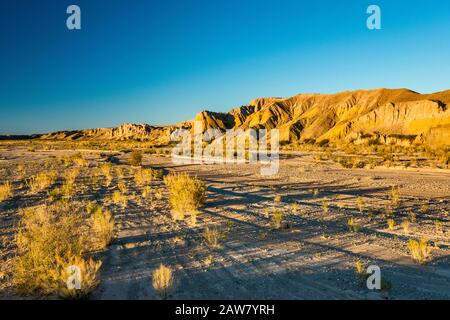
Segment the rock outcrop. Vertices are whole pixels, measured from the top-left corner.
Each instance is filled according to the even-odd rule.
[[[262,98],[253,100],[249,104],[224,113],[205,111],[198,113],[193,120],[201,122],[203,130],[218,129],[222,131],[229,129],[279,129],[281,141],[303,141],[307,140],[324,141],[342,141],[358,143],[374,141],[379,143],[409,145],[416,143],[443,146],[450,145],[450,90],[432,94],[422,94],[406,89],[378,89],[376,90],[363,90],[330,94],[301,94],[287,98]],[[71,139],[130,140],[149,141],[160,145],[169,143],[171,133],[178,128],[191,129],[193,121],[187,121],[174,126],[152,126],[145,124],[124,124],[116,128],[104,128],[59,132],[43,135],[41,139]]]
[[[229,129],[230,127],[243,129],[254,128],[279,129],[281,139],[285,141],[323,140],[334,141],[338,140],[361,143],[366,140],[372,140],[381,143],[408,145],[414,143],[449,145],[448,130],[450,123],[450,110],[448,106],[450,99],[450,91],[427,95],[423,95],[406,89],[379,89],[375,90],[364,90],[331,94],[302,94],[287,98],[265,98],[253,100],[246,106],[222,114],[203,112],[194,119],[202,122],[204,130],[211,128],[217,128],[221,130]]]

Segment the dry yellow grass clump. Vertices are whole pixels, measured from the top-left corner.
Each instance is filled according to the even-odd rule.
[[[395,220],[393,219],[388,219],[387,221],[388,229],[391,231],[395,230]]]
[[[357,222],[353,217],[349,219],[348,218],[347,224],[350,231],[355,233],[360,231],[361,229],[361,225],[357,223]]]
[[[78,152],[70,158],[73,163],[80,167],[84,167],[88,166],[89,162],[84,158],[82,154]]]
[[[105,210],[100,206],[95,204],[91,204],[87,206],[87,211],[90,216],[90,221],[92,230],[94,234],[92,241],[93,241],[95,247],[99,249],[103,249],[109,245],[113,237],[114,233],[114,218],[109,210]]]
[[[69,204],[53,205],[28,208],[21,211],[21,220],[16,240],[18,255],[14,261],[14,284],[20,294],[34,294],[55,295],[74,298],[84,296],[90,293],[98,285],[97,273],[102,263],[90,259],[86,260],[83,255],[89,250],[87,241],[88,233],[85,228],[83,214],[77,206]],[[77,276],[79,287],[70,286],[69,282],[73,280],[73,271]]]
[[[214,225],[215,226],[212,226],[206,225],[203,232],[203,237],[208,245],[211,247],[215,248],[219,248],[220,246],[220,240],[222,236],[222,234],[218,227]]]
[[[284,213],[280,210],[274,210],[276,211],[272,212],[270,220],[270,225],[271,223],[272,228],[277,229],[281,229],[283,225],[284,215]]]
[[[13,196],[13,190],[12,186],[10,182],[3,183],[5,184],[0,185],[0,202],[1,202],[10,198]]]
[[[162,299],[167,299],[168,295],[170,291],[173,288],[174,282],[171,268],[165,266],[165,265],[161,264],[159,268],[153,271],[152,278],[153,287],[155,291],[159,294]]]
[[[110,186],[111,183],[113,178],[112,173],[112,165],[109,163],[103,163],[100,167],[100,171],[105,177],[105,182],[106,186]]]
[[[183,173],[177,174],[176,173],[168,175],[163,179],[169,190],[169,199],[172,209],[175,213],[183,215],[185,213],[196,213],[199,207],[205,203],[206,191],[206,186],[201,180]]]
[[[46,172],[41,172],[37,174],[37,175],[30,178],[26,181],[26,185],[30,188],[31,192],[33,193],[41,191],[45,189],[54,183],[57,176],[57,175],[56,171],[50,171]]]
[[[136,151],[131,152],[130,158],[129,160],[129,164],[132,166],[140,166],[142,165],[143,153],[140,151],[134,150]]]
[[[121,205],[122,207],[126,207],[128,203],[128,200],[126,196],[119,190],[115,190],[112,195],[111,200],[114,204]]]
[[[428,243],[428,239],[423,238],[419,241],[415,240],[409,240],[408,244],[408,248],[410,252],[410,254],[413,260],[421,264],[425,264],[427,262],[431,259],[431,248]]]
[[[78,168],[74,168],[72,169],[66,170],[64,173],[64,177],[66,184],[74,184],[76,181],[76,179],[80,173],[80,171]]]
[[[144,169],[140,168],[136,170],[134,174],[134,180],[137,185],[142,186],[143,186],[152,182],[153,178],[153,174],[151,169]]]

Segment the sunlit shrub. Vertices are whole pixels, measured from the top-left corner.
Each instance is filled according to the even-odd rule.
[[[84,259],[84,254],[89,251],[84,218],[78,207],[67,204],[59,205],[43,206],[24,209],[20,212],[21,220],[16,238],[17,256],[14,261],[14,284],[19,293],[26,294],[58,295],[64,297],[80,297],[88,294],[98,285],[97,273],[102,263]],[[68,270],[69,266],[75,266],[81,271],[81,290],[70,289],[67,284],[70,275]]]
[[[202,181],[187,174],[180,173],[182,174],[171,174],[165,177],[164,181],[169,190],[169,199],[173,211],[183,213],[194,213],[205,203],[206,191],[206,186]]]
[[[170,291],[173,287],[174,285],[174,281],[172,273],[172,270],[168,267],[162,264],[161,264],[159,268],[153,271],[152,276],[152,282],[154,290],[158,293],[162,299],[167,299],[168,295]]]
[[[10,198],[13,196],[13,190],[12,186],[10,182],[3,183],[5,184],[0,185],[0,202],[1,202]]]

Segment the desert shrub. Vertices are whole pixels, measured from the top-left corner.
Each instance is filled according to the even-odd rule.
[[[120,192],[120,190],[115,190],[112,195],[111,200],[114,204],[121,205],[122,207],[126,207],[128,203],[128,201],[127,197]]]
[[[203,237],[207,244],[211,247],[215,248],[219,248],[220,246],[220,240],[222,236],[222,234],[220,230],[216,225],[212,226],[206,225],[203,232]]]
[[[128,192],[128,189],[124,181],[119,181],[121,182],[118,182],[117,186],[120,191],[120,192],[124,194]]]
[[[38,192],[43,190],[45,189],[54,183],[57,176],[57,173],[54,171],[49,171],[47,172],[41,172],[34,176],[28,179],[27,178],[26,184],[30,189],[32,193]]]
[[[152,174],[154,179],[161,180],[163,178],[164,174],[164,170],[162,169],[150,169],[152,170]]]
[[[392,205],[395,206],[399,204],[400,200],[400,187],[398,186],[392,186],[392,188],[389,195]]]
[[[366,162],[362,160],[356,158],[352,160],[354,161],[353,162],[352,167],[355,168],[364,168],[366,166]]]
[[[206,187],[202,181],[196,178],[183,173],[178,174],[171,174],[164,177],[164,181],[169,190],[169,199],[173,211],[183,213],[194,213],[205,203]]]
[[[77,168],[72,168],[74,169],[69,169],[64,172],[64,178],[66,183],[69,184],[75,184],[76,180],[76,179],[80,173],[80,170]]]
[[[77,153],[71,157],[71,161],[78,166],[83,167],[89,166],[88,165],[88,161],[84,158],[82,154],[78,152],[79,153]]]
[[[403,220],[401,224],[401,228],[402,227],[405,234],[408,234],[410,231],[410,222],[407,220]]]
[[[425,264],[427,262],[431,259],[431,248],[428,243],[428,239],[423,238],[419,241],[415,240],[409,240],[408,245],[407,245],[410,252],[410,254],[413,260],[421,264]]]
[[[161,264],[159,268],[153,271],[152,276],[152,282],[154,290],[155,290],[162,299],[167,299],[169,293],[172,289],[174,285],[173,275],[172,274],[172,270],[168,267],[164,266],[166,265]]]
[[[357,223],[355,219],[352,216],[347,222],[348,227],[351,232],[355,232],[355,233],[360,231],[361,230],[361,226]]]
[[[26,294],[58,295],[64,297],[80,297],[88,294],[98,285],[97,274],[102,262],[96,262],[92,259],[86,260],[83,255],[89,250],[84,224],[83,216],[77,207],[68,204],[34,207],[20,211],[21,220],[16,238],[17,252],[18,254],[14,261],[14,284],[19,293]],[[67,284],[70,275],[69,266],[77,266],[81,273],[81,289],[70,289]]]
[[[393,219],[388,219],[387,222],[388,228],[391,232],[392,231],[395,229],[395,220]]]
[[[102,163],[104,164],[100,165],[100,170],[105,177],[105,182],[106,186],[110,186],[111,183],[113,178],[112,173],[112,165],[109,163]]]
[[[365,203],[363,198],[362,197],[358,197],[357,200],[357,205],[360,213],[362,214],[364,209]]]
[[[115,167],[115,171],[114,169],[116,175],[118,179],[123,179],[125,176],[125,171],[123,167]]]
[[[13,190],[12,186],[10,182],[3,183],[5,184],[0,185],[0,202],[1,202],[10,198],[13,196]]]
[[[356,275],[360,282],[364,282],[367,280],[368,276],[368,275],[365,268],[360,261],[357,261],[354,266],[355,266],[355,269]]]
[[[324,214],[328,214],[329,210],[329,202],[325,201],[324,200],[321,204]]]
[[[137,185],[142,186],[150,183],[153,179],[153,173],[151,169],[144,169],[140,168],[136,170],[134,174],[134,180]]]
[[[142,165],[143,153],[140,151],[134,150],[136,151],[132,151],[130,156],[129,163],[132,166],[140,166]]]
[[[349,159],[351,158],[342,157],[338,157],[336,161],[344,168],[349,169],[353,168],[353,162]]]
[[[93,236],[96,247],[100,249],[107,247],[110,243],[113,237],[114,233],[114,220],[110,211],[104,209],[100,206],[96,205],[90,208],[87,208],[90,213],[90,219],[91,227],[93,232]]]
[[[149,198],[151,200],[153,196],[152,190],[150,186],[145,186],[143,189],[142,193],[142,197],[146,199]]]
[[[271,219],[270,223],[272,228],[277,229],[278,229],[282,228],[283,224],[284,216],[283,212],[280,210],[275,210],[271,215]]]
[[[355,273],[360,285],[365,285],[370,275],[371,274],[367,273],[366,269],[360,261],[357,261],[354,266],[355,268]],[[388,281],[382,277],[381,279],[380,288],[381,291],[387,291],[391,289],[392,288],[392,284]]]

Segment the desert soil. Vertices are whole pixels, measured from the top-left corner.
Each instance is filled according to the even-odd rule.
[[[364,169],[344,169],[332,162],[315,160],[312,154],[299,152],[282,157],[279,173],[274,176],[261,176],[260,165],[175,165],[168,156],[145,154],[144,167],[163,168],[168,171],[182,171],[196,175],[208,185],[207,202],[199,214],[196,226],[189,225],[189,220],[174,222],[171,217],[168,193],[162,181],[153,181],[154,198],[148,201],[141,197],[142,188],[135,185],[130,172],[125,178],[129,191],[129,204],[125,209],[112,204],[106,199],[117,187],[116,178],[110,187],[89,187],[90,168],[85,168],[77,182],[79,200],[96,200],[112,209],[116,224],[115,238],[107,249],[95,255],[103,261],[100,284],[90,299],[160,299],[152,287],[152,271],[162,263],[172,268],[176,282],[169,299],[450,299],[450,172],[442,170],[377,168],[372,170]],[[17,176],[17,163],[26,163],[32,174],[42,170],[50,161],[75,152],[70,150],[30,152],[23,148],[11,146],[0,151],[0,183],[13,180],[16,191],[14,198],[0,203],[1,273],[0,297],[15,298],[11,285],[10,267],[14,251],[13,241],[19,209],[43,203],[47,197],[46,193],[32,194]],[[390,290],[378,292],[368,290],[355,276],[354,263],[360,260],[365,266],[376,265],[381,268],[382,278],[391,284]],[[433,259],[427,265],[419,265],[410,258],[407,246],[408,239],[427,238],[432,246]],[[202,234],[205,224],[215,224],[228,231],[219,248],[211,248],[204,242]],[[383,214],[392,201],[389,196],[392,186],[400,186],[400,203],[394,207],[395,230],[389,230]],[[83,151],[91,166],[111,159],[107,153]],[[277,210],[284,212],[284,229],[276,230],[270,227],[270,214]],[[132,168],[126,164],[129,154],[122,151],[112,157],[116,163],[131,172]],[[362,226],[360,232],[350,232],[346,222],[352,217]],[[405,233],[400,225],[404,219],[411,219],[410,233]],[[357,198],[363,199],[364,204],[360,211]],[[328,212],[324,208],[323,202],[329,203]],[[275,201],[275,196],[281,196],[281,201]]]

